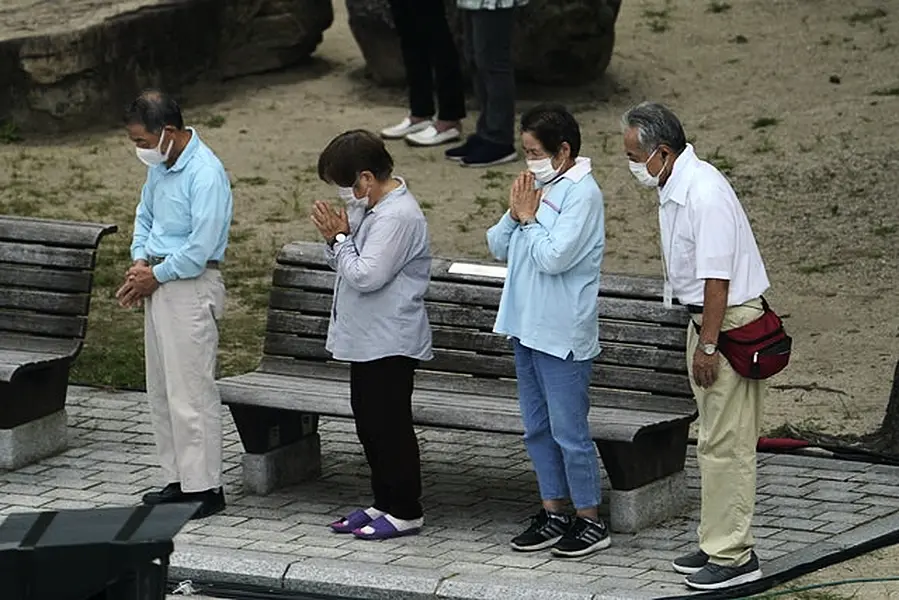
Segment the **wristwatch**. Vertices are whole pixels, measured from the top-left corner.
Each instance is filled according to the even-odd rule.
[[[714,355],[717,351],[717,345],[713,343],[701,343],[699,347],[704,354],[709,356]]]
[[[337,243],[343,243],[347,238],[347,234],[341,232],[336,234],[334,238],[328,243],[332,248]]]

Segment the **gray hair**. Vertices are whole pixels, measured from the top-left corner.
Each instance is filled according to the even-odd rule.
[[[646,152],[650,153],[663,144],[671,148],[674,152],[679,153],[686,148],[687,141],[681,122],[673,112],[662,104],[651,102],[642,102],[628,110],[622,117],[622,128],[625,130],[629,128],[637,128],[639,146]]]

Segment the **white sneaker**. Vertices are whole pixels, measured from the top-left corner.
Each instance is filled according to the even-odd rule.
[[[432,125],[432,120],[426,120],[413,124],[410,118],[406,117],[397,125],[383,129],[380,133],[383,138],[388,139],[401,139],[408,135],[425,130]]]
[[[441,132],[438,131],[435,126],[431,125],[419,132],[407,134],[405,137],[406,142],[412,146],[435,146],[457,140],[461,137],[461,133],[459,129],[454,127]]]

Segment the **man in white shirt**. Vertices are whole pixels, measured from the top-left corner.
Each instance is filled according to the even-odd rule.
[[[756,485],[756,450],[766,389],[764,381],[747,379],[737,374],[717,349],[719,333],[745,325],[763,316],[761,297],[770,284],[747,217],[728,180],[713,166],[697,157],[676,115],[662,105],[642,102],[623,115],[624,144],[631,172],[641,185],[658,190],[661,243],[665,276],[666,302],[673,296],[692,314],[688,330],[687,365],[699,413],[697,454],[701,477],[701,510],[698,551],[673,561],[674,570],[686,574],[686,584],[694,589],[709,590],[733,587],[762,577],[751,531]]]

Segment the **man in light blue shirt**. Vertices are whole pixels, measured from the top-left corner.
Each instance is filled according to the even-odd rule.
[[[605,238],[603,196],[591,172],[591,160],[579,156],[581,137],[576,119],[560,105],[540,105],[526,112],[521,119],[521,138],[529,170],[518,177],[510,193],[510,208],[486,235],[491,254],[509,264],[494,331],[511,338],[514,351],[520,408],[525,432],[525,443],[536,473],[543,506],[529,528],[511,540],[512,548],[519,551],[550,550],[556,556],[581,557],[610,546],[609,532],[599,517],[599,466],[588,423],[592,361],[599,353],[598,332],[598,295]],[[575,506],[575,516],[564,513],[567,499]]]
[[[194,128],[184,127],[181,111],[175,100],[159,91],[147,91],[126,110],[125,123],[139,160],[149,167],[136,212],[131,253],[134,262],[117,294],[121,306],[130,307],[144,303],[145,327],[146,385],[158,453],[166,483],[162,490],[144,494],[143,503],[201,502],[194,518],[201,518],[224,510],[225,502],[221,484],[222,459],[221,401],[214,381],[218,340],[218,321],[223,314],[225,290],[219,266],[224,257],[233,209],[229,179],[221,162],[199,137]]]

